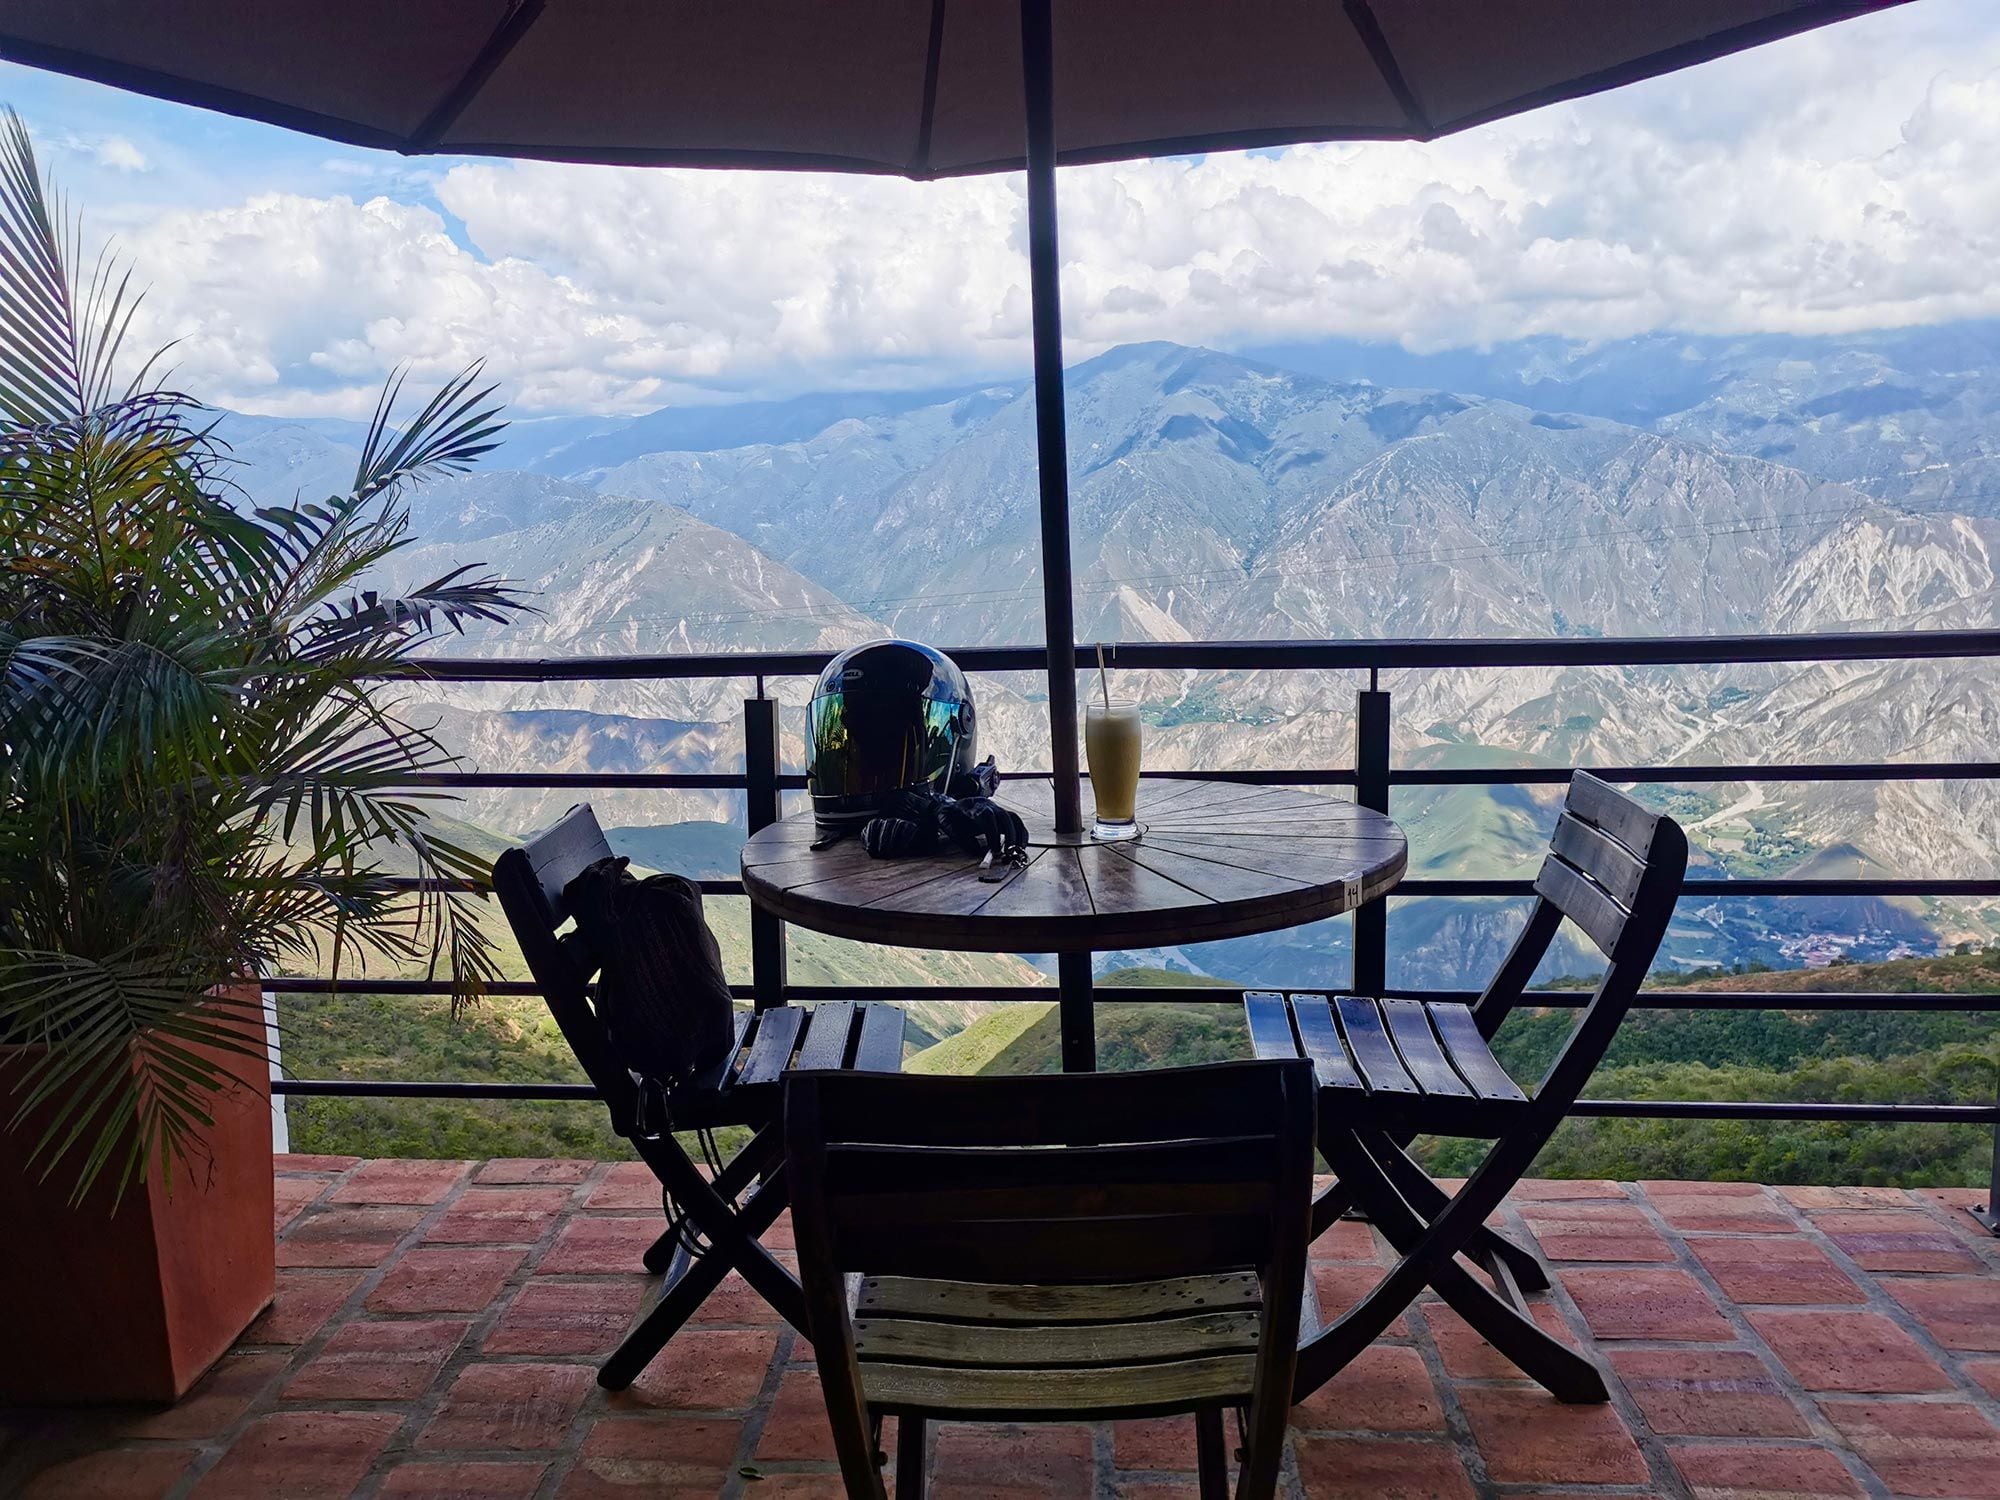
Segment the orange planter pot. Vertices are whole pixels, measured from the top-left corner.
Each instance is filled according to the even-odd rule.
[[[270,1302],[275,1288],[271,1114],[268,1069],[240,1056],[217,1055],[243,1082],[212,1098],[211,1163],[174,1170],[171,1194],[155,1170],[112,1210],[113,1192],[101,1182],[79,1207],[68,1203],[75,1170],[68,1158],[42,1183],[23,1161],[41,1129],[31,1117],[13,1135],[0,1135],[0,1282],[8,1291],[0,1349],[0,1405],[72,1402],[171,1402],[186,1392]],[[0,1107],[14,1090],[26,1048],[0,1047]],[[244,1017],[245,1035],[264,1045],[262,1021]],[[245,983],[225,993],[255,1002],[259,987]]]

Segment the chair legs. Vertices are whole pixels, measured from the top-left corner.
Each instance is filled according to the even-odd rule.
[[[1204,1407],[1195,1413],[1197,1448],[1198,1485],[1200,1500],[1229,1500],[1231,1469],[1224,1429],[1223,1410],[1219,1407]]]
[[[1550,1132],[1544,1127],[1524,1127],[1496,1142],[1485,1161],[1456,1196],[1431,1213],[1418,1213],[1398,1190],[1390,1169],[1368,1147],[1369,1132],[1328,1120],[1319,1145],[1357,1203],[1375,1219],[1403,1257],[1371,1292],[1301,1348],[1294,1389],[1295,1401],[1316,1390],[1369,1346],[1428,1284],[1473,1327],[1565,1402],[1599,1402],[1609,1397],[1601,1375],[1586,1358],[1548,1335],[1526,1312],[1477,1282],[1454,1259],[1471,1249],[1481,1227],[1533,1159]],[[1384,1139],[1394,1155],[1402,1152]]]
[[[1380,1139],[1390,1150],[1377,1153],[1383,1166],[1409,1203],[1424,1215],[1435,1216],[1450,1198],[1406,1152],[1408,1136],[1399,1140],[1383,1134]],[[1532,1253],[1484,1224],[1477,1231],[1466,1253],[1483,1263],[1502,1262],[1523,1290],[1533,1292],[1549,1290],[1548,1276]],[[1314,1197],[1311,1233],[1315,1240],[1357,1204],[1355,1195],[1348,1183],[1338,1180]]]
[[[1438,1215],[1450,1201],[1450,1196],[1407,1154],[1407,1142],[1378,1132],[1369,1141],[1370,1151],[1409,1206],[1426,1219]],[[1466,1250],[1473,1259],[1486,1263],[1500,1262],[1523,1291],[1538,1292],[1551,1288],[1546,1272],[1535,1256],[1488,1225],[1479,1226]]]
[[[895,1500],[921,1500],[925,1493],[925,1473],[927,1454],[927,1423],[923,1416],[906,1413],[898,1417]]]
[[[597,1382],[606,1389],[623,1390],[632,1383],[733,1268],[795,1328],[804,1324],[803,1296],[796,1279],[764,1250],[758,1239],[784,1209],[788,1200],[783,1174],[769,1175],[739,1211],[728,1201],[777,1156],[778,1134],[767,1127],[710,1183],[670,1137],[637,1142],[642,1155],[710,1244],[707,1254],[688,1259],[654,1304],[600,1368]]]

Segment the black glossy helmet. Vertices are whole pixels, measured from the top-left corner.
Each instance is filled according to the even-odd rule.
[[[828,832],[858,827],[877,814],[888,797],[905,788],[945,793],[955,772],[972,767],[976,759],[975,710],[971,691],[962,672],[946,655],[930,647],[902,640],[885,640],[854,647],[835,657],[818,678],[808,709],[808,781],[816,822]]]

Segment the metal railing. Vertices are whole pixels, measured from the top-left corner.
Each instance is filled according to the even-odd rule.
[[[1562,784],[1579,768],[1623,784],[2000,779],[2000,761],[1420,768],[1392,765],[1392,696],[1379,688],[1379,672],[1398,669],[1685,666],[2000,658],[2000,630],[1703,637],[1137,643],[1114,647],[1115,662],[1125,669],[1367,672],[1370,684],[1358,693],[1353,767],[1146,772],[1150,779],[1202,778],[1243,783],[1352,788],[1357,802],[1387,813],[1394,788]],[[816,676],[829,652],[753,652],[688,655],[433,659],[423,666],[427,680],[456,683],[742,680],[756,684],[743,712],[745,763],[742,772],[437,773],[419,778],[424,785],[459,788],[727,790],[745,794],[748,832],[778,818],[783,791],[804,789],[804,776],[782,771],[777,701],[768,695],[769,679]],[[1887,1121],[2000,1125],[2000,1104],[1584,1099],[1575,1106],[1579,1115],[1681,1119]],[[2000,1011],[2000,993],[1719,992],[1664,989],[1643,990],[1635,1006],[1663,1010]],[[1469,1000],[1471,992],[1388,987],[1387,899],[1532,896],[1532,880],[1417,878],[1353,913],[1353,988],[1359,992]],[[1797,896],[2000,898],[2000,880],[1896,877],[1870,879],[1692,877],[1684,895],[1705,900]],[[292,1078],[274,1081],[273,1091],[289,1095],[501,1099],[595,1098],[589,1085]],[[852,995],[863,987],[794,985],[787,978],[783,923],[752,910],[750,984],[731,987],[758,1006]],[[1234,1003],[1242,992],[1232,986],[1098,988],[1098,998],[1123,1003]],[[1047,661],[1042,647],[953,649],[952,657],[970,673],[1039,672]],[[1023,986],[913,986],[925,999],[986,1002],[1045,998],[1049,991]],[[346,980],[342,987],[374,994],[438,995],[449,986],[427,981]],[[324,978],[273,978],[265,986],[279,994],[327,993],[333,986]],[[1581,1005],[1589,996],[1583,991],[1540,991],[1535,1000],[1552,1007]],[[701,880],[707,894],[742,895],[740,879]],[[532,984],[502,984],[496,994],[534,994]]]

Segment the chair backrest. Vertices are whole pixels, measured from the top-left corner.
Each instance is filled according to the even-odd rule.
[[[519,846],[505,851],[493,861],[494,892],[544,1000],[582,1068],[609,1105],[614,1123],[621,1130],[635,1118],[636,1090],[628,1072],[615,1063],[605,1030],[590,1004],[588,984],[598,964],[571,935],[558,936],[558,930],[569,916],[563,890],[577,874],[613,853],[589,804],[581,804]]]
[[[808,1321],[835,1420],[862,1421],[846,1273],[1027,1285],[1122,1283],[1256,1269],[1264,1284],[1253,1406],[1279,1436],[1289,1402],[1310,1225],[1314,1137],[1314,1076],[1310,1062],[1297,1059],[1219,1064],[1148,1072],[974,1078],[825,1072],[787,1075],[784,1109],[787,1167]]]
[[[1565,917],[1572,921],[1608,961],[1605,973],[1576,1030],[1537,1091],[1537,1099],[1566,1109],[1581,1089],[1651,967],[1673,915],[1685,873],[1689,845],[1679,824],[1584,771],[1574,775],[1546,857],[1534,883],[1538,899],[1519,938],[1474,1008],[1480,1031],[1489,1039],[1523,996]]]

